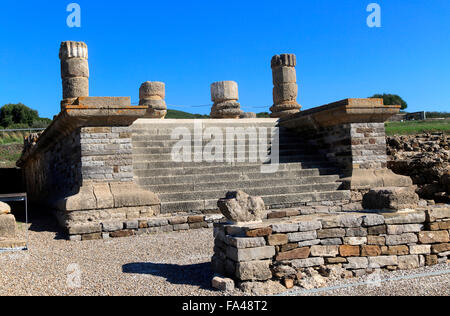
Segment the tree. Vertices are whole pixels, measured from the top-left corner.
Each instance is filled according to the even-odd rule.
[[[7,128],[10,126],[19,124],[28,126],[29,127],[33,126],[33,123],[44,120],[38,116],[38,111],[31,109],[21,103],[16,104],[8,104],[3,106],[0,110],[0,124],[3,128]]]
[[[376,94],[373,96],[369,98],[382,98],[384,102],[385,105],[401,105],[401,110],[405,110],[408,106],[407,102],[403,100],[400,96],[391,94]]]

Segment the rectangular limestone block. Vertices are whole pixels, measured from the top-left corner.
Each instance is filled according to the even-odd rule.
[[[424,226],[423,224],[406,224],[402,225],[387,225],[387,234],[392,235],[400,235],[406,233],[417,233],[423,230]]]
[[[450,240],[448,231],[444,230],[445,231],[428,231],[420,232],[419,235],[419,241],[423,244],[429,244],[444,243],[448,243]]]
[[[266,260],[262,261],[256,260],[258,261],[242,262],[238,262],[236,270],[236,276],[239,280],[244,281],[266,281],[272,278],[272,273],[270,268],[271,260]]]
[[[339,254],[339,250],[338,246],[330,245],[332,246],[312,246],[311,249],[311,256],[314,257],[335,257]]]
[[[376,257],[368,257],[369,263],[369,268],[375,269],[377,268],[381,268],[389,266],[397,266],[398,264],[398,257],[396,256],[380,256]]]
[[[226,236],[226,243],[229,245],[238,249],[255,248],[263,247],[266,246],[266,242],[264,238],[262,237],[247,237],[249,238],[238,237]]]
[[[420,263],[419,256],[417,255],[409,255],[407,256],[399,256],[398,259],[398,268],[401,270],[409,270],[416,269],[420,267]]]
[[[276,261],[282,261],[300,259],[305,259],[309,257],[310,253],[310,248],[308,247],[304,247],[302,248],[298,248],[290,251],[278,253],[276,257]]]
[[[271,246],[264,247],[253,248],[243,249],[238,249],[234,247],[227,247],[227,257],[231,259],[236,262],[240,262],[249,261],[259,260],[270,259],[275,256],[275,247]]]
[[[291,261],[290,263],[292,266],[293,267],[297,269],[304,268],[319,266],[324,265],[325,261],[324,258],[319,257],[317,258],[310,258],[295,260]]]
[[[386,236],[386,245],[390,246],[399,245],[406,245],[411,244],[419,242],[418,241],[417,235],[413,233],[404,233],[406,234],[396,235],[390,235]]]
[[[74,104],[76,105],[83,106],[91,108],[111,108],[120,107],[131,106],[131,97],[90,97],[84,96],[82,97],[78,97]]]
[[[310,231],[312,232],[307,232],[289,233],[287,234],[289,242],[292,243],[318,239],[317,232],[315,231]]]
[[[395,213],[389,214],[385,214],[385,223],[389,225],[413,224],[420,224],[424,223],[426,219],[425,212],[421,211],[414,211],[416,212]]]

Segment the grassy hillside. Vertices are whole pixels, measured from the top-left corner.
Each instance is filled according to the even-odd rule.
[[[443,132],[450,135],[450,120],[446,120],[444,121],[419,121],[397,122],[392,122],[386,123],[386,131],[387,135],[398,135],[417,134],[431,132]]]
[[[186,112],[175,110],[168,110],[168,112],[166,118],[169,119],[206,119],[210,117],[208,115],[194,114],[193,114]]]
[[[21,144],[12,144],[4,145],[0,144],[0,168],[14,168],[16,162],[20,157],[22,151],[23,145]]]

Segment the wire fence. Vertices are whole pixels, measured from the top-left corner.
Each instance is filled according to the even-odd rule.
[[[46,129],[44,128],[27,128],[25,129],[0,129],[0,133],[6,133],[23,132],[36,132],[43,131]]]

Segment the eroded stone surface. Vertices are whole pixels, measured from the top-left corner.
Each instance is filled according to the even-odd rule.
[[[266,214],[266,210],[264,202],[261,197],[252,197],[242,191],[238,191],[236,192],[229,192],[225,199],[220,199],[218,202],[218,206],[223,215],[229,220],[235,223],[257,222],[261,222]]]

